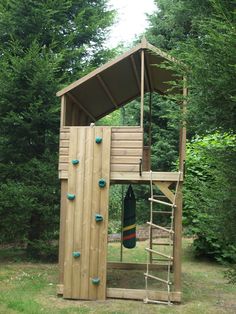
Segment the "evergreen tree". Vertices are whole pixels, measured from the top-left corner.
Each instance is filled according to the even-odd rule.
[[[231,232],[235,229],[235,221],[231,218],[235,216],[235,199],[230,189],[235,174],[235,151],[231,148],[235,146],[235,136],[231,133],[235,133],[236,120],[235,93],[235,66],[236,62],[235,47],[236,40],[235,23],[235,1],[221,0],[196,1],[190,0],[166,1],[156,0],[158,10],[150,18],[151,26],[148,32],[149,39],[163,48],[170,50],[172,55],[183,62],[172,68],[187,76],[189,91],[187,100],[188,104],[187,124],[189,137],[201,134],[204,140],[192,146],[193,151],[188,151],[196,157],[195,164],[191,163],[191,156],[187,156],[186,187],[185,196],[185,207],[189,212],[185,212],[186,220],[191,230],[196,230],[197,237],[194,242],[197,253],[202,254],[210,254],[219,260],[230,260],[235,262],[235,242]],[[219,149],[217,140],[229,133],[234,142],[234,145],[228,141],[222,141]],[[227,221],[227,226],[222,237],[222,221]],[[211,145],[205,145],[205,139],[211,139]],[[222,202],[214,195],[218,193],[221,197]],[[199,158],[200,148],[205,152]],[[201,206],[199,206],[199,196],[201,201]],[[190,221],[193,216],[195,221]],[[185,64],[184,69],[181,64]],[[211,176],[207,176],[210,172]]]
[[[1,163],[0,170],[1,174],[0,219],[1,241],[26,241],[30,252],[36,255],[48,254],[48,245],[53,238],[57,237],[59,216],[59,181],[57,177],[57,161],[59,122],[59,102],[55,95],[57,90],[83,75],[87,71],[107,60],[111,53],[103,48],[106,33],[113,20],[113,12],[108,10],[106,0],[90,1],[61,0],[57,1],[51,0],[0,0],[0,86],[0,153]]]

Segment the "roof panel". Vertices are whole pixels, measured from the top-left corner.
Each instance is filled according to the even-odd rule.
[[[120,106],[124,104],[131,96],[138,96],[140,92],[136,83],[134,75],[132,70],[132,66],[130,61],[129,58],[127,58],[116,64],[102,73],[101,76],[105,83],[108,87],[111,93],[116,101],[118,106]]]
[[[106,112],[109,108],[113,107],[113,111],[115,109],[112,104],[105,92],[101,87],[99,81],[97,77],[95,77],[91,79],[80,85],[72,91],[74,96],[83,107],[84,107],[95,117],[99,116],[102,112]]]
[[[58,97],[69,92],[73,94],[73,95],[84,108],[96,119],[100,118],[113,111],[117,108],[138,97],[140,94],[141,62],[141,51],[144,50],[145,54],[145,91],[156,91],[162,93],[166,93],[169,87],[167,82],[173,80],[174,73],[169,70],[159,67],[163,62],[168,60],[175,62],[175,60],[157,48],[151,45],[145,40],[143,42],[126,53],[100,67],[89,74],[66,87],[57,93]]]

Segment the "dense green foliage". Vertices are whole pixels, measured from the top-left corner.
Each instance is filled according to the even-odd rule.
[[[48,251],[49,245],[58,235],[59,209],[59,182],[57,178],[57,160],[59,117],[59,105],[55,95],[57,90],[107,60],[112,53],[103,49],[102,45],[107,29],[112,23],[113,13],[106,9],[106,0],[92,1],[81,1],[67,0],[53,1],[0,0],[0,141],[0,180],[0,242],[21,241],[28,244],[29,251],[35,256],[50,255]],[[236,227],[235,194],[235,135],[236,117],[235,72],[236,64],[235,45],[236,41],[234,1],[224,0],[155,0],[158,9],[150,17],[150,27],[147,33],[148,40],[160,48],[167,50],[183,63],[171,67],[186,76],[189,88],[187,121],[189,138],[186,175],[184,222],[188,233],[195,236],[194,246],[197,254],[212,256],[218,260],[236,261],[235,231]],[[177,103],[153,94],[152,105],[152,170],[172,170],[177,158],[179,119],[179,108]],[[119,111],[104,118],[101,124],[126,124],[135,125],[139,123],[140,104],[135,101],[126,107],[122,123]],[[144,200],[149,196],[149,189],[138,185],[135,189],[137,200],[137,212],[138,222],[144,222],[148,215],[147,205]],[[121,204],[121,187],[112,187],[111,218],[115,221],[119,220]],[[146,95],[144,123],[145,133],[145,144],[149,143],[149,95]]]
[[[92,1],[88,0],[84,1],[64,0],[56,1],[10,0],[0,2],[0,86],[0,140],[1,162],[0,171],[1,175],[0,186],[0,241],[11,242],[21,241],[28,244],[29,254],[36,256],[50,255],[48,244],[58,237],[59,207],[59,181],[57,177],[57,161],[59,122],[59,102],[55,95],[57,90],[63,85],[67,84],[90,69],[105,61],[110,53],[104,50],[102,46],[107,29],[112,24],[113,12],[107,10],[106,0]]]
[[[236,64],[235,45],[236,41],[235,22],[235,2],[222,0],[195,1],[191,0],[156,0],[158,9],[150,18],[151,26],[147,33],[148,39],[161,48],[171,50],[171,54],[183,62],[173,67],[187,77],[189,92],[187,99],[188,105],[187,123],[189,139],[193,138],[188,147],[187,174],[185,188],[185,224],[188,229],[196,238],[194,244],[197,254],[210,255],[220,261],[225,260],[235,262],[235,231],[236,227],[235,218],[235,191],[233,187],[235,180],[235,128],[236,124],[235,87],[235,72]]]
[[[187,159],[186,166],[187,168],[185,186],[184,193],[185,191],[184,223],[189,234],[196,236],[194,244],[197,254],[202,255],[208,255],[213,257],[220,261],[225,260],[236,262],[236,234],[235,229],[236,213],[235,209],[236,205],[236,187],[234,184],[236,181],[236,136],[231,134],[217,132],[214,134],[209,134],[202,138],[198,137],[192,140],[187,147]]]

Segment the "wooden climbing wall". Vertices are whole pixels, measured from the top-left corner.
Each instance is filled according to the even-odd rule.
[[[68,175],[68,193],[76,195],[74,200],[67,200],[66,225],[65,236],[64,286],[63,293],[64,298],[92,300],[104,300],[106,297],[106,271],[108,219],[110,168],[111,128],[102,127],[71,127],[70,132]],[[106,183],[105,187],[101,188],[98,183],[101,178],[105,179]],[[104,221],[96,222],[95,218],[96,214],[102,215]],[[95,141],[97,137],[101,137],[102,141],[99,145]],[[80,257],[74,257],[72,252],[80,252]],[[80,162],[74,166],[71,162],[76,159]],[[93,284],[93,279],[101,281],[97,284]]]

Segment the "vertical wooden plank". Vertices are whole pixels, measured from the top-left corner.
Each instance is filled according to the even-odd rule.
[[[174,260],[173,259],[174,280],[174,291],[181,291],[181,260],[182,240],[182,186],[183,182],[180,182],[178,192],[177,191],[176,204],[177,206],[174,212],[174,232],[175,230],[174,237],[173,254]]]
[[[73,251],[82,253],[82,242],[83,232],[82,228],[83,218],[83,206],[84,190],[85,156],[85,132],[86,132],[84,128],[76,128],[77,136],[77,147],[76,154],[73,159],[79,159],[79,164],[74,166],[76,173],[76,178],[77,182],[76,187],[76,195],[77,197],[75,201],[74,228],[74,242]],[[81,257],[77,258],[73,258],[72,269],[72,298],[76,299],[79,298],[81,286],[80,284],[81,262]]]
[[[92,195],[92,200],[91,223],[91,232],[90,255],[90,274],[89,279],[90,277],[89,284],[89,299],[96,300],[97,298],[97,293],[99,286],[92,284],[92,278],[98,277],[98,256],[99,230],[104,226],[103,222],[95,222],[95,215],[100,213],[100,205],[101,189],[98,184],[99,181],[102,177],[102,148],[104,144],[104,140],[101,144],[96,144],[95,140],[96,136],[103,137],[102,131],[102,127],[95,127],[95,136],[93,141],[94,145],[93,164],[93,172]]]
[[[102,189],[101,193],[100,206],[100,214],[104,217],[103,224],[100,228],[98,234],[99,242],[98,251],[99,255],[98,260],[98,276],[100,279],[100,283],[97,295],[97,300],[105,300],[106,296],[106,285],[107,263],[107,247],[108,225],[109,199],[110,174],[110,158],[111,136],[111,128],[103,128],[103,135],[102,158],[102,177],[106,179],[106,187]]]
[[[89,272],[90,250],[90,239],[91,235],[90,234],[91,218],[92,196],[93,169],[93,150],[94,128],[86,128],[85,151],[85,164],[84,187],[83,212],[83,220],[82,225],[83,235],[82,244],[81,265],[80,290],[81,291],[80,296],[81,299],[89,299]]]
[[[66,226],[65,239],[65,252],[64,275],[64,289],[63,294],[65,298],[72,298],[72,263],[73,241],[73,229],[74,225],[73,223],[74,219],[75,205],[76,204],[75,200],[67,200]],[[76,172],[71,162],[69,162],[68,168],[69,172],[68,185],[68,193],[72,194],[76,194]],[[73,159],[76,154],[77,146],[77,133],[75,128],[70,128],[70,138],[69,157],[69,161]],[[77,194],[76,197],[77,199]]]
[[[59,245],[59,284],[63,284],[64,278],[64,271],[65,245],[65,231],[66,217],[66,213],[67,207],[66,209],[67,201],[66,196],[68,185],[68,181],[63,179],[62,181],[61,179],[61,194],[60,213],[60,226]]]

